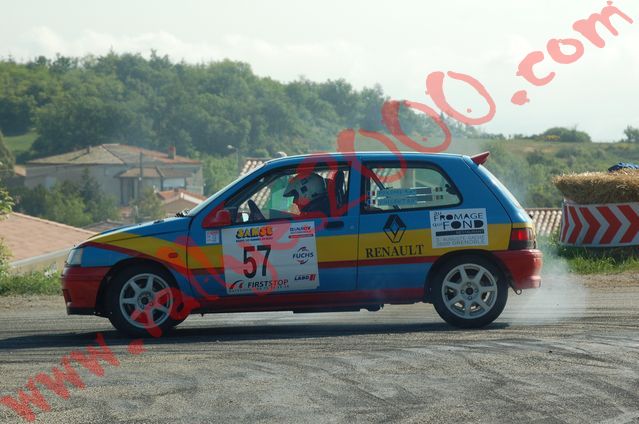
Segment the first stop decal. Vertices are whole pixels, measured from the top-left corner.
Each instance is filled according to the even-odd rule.
[[[479,246],[488,245],[488,229],[486,215],[486,209],[464,209],[433,211],[430,212],[432,248],[441,248],[465,246]]]
[[[222,236],[225,278],[227,294],[238,294],[265,293],[316,289],[319,285],[317,254],[314,221],[294,223],[270,224],[222,229]],[[283,244],[291,243],[292,248],[281,248]]]

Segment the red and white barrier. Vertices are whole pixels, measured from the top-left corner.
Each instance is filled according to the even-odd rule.
[[[566,245],[596,247],[613,247],[639,245],[639,203],[584,205],[564,201],[560,234],[560,242]]]

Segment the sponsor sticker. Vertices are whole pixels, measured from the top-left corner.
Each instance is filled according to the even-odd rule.
[[[219,244],[220,242],[220,231],[218,230],[211,230],[205,232],[205,240],[206,244]]]
[[[241,228],[237,229],[234,237],[238,240],[252,240],[259,239],[272,238],[273,234],[273,228],[269,225],[264,226],[260,226]]]
[[[309,237],[314,237],[314,226],[307,224],[299,224],[295,225],[291,225],[289,232],[289,238],[292,239],[302,238]]]
[[[258,225],[222,229],[221,236],[225,266],[224,270],[226,285],[227,294],[251,294],[305,290],[313,290],[319,286],[316,243],[314,221],[304,222]],[[281,249],[282,241],[291,247]],[[297,239],[293,243],[290,239]]]
[[[441,248],[467,246],[481,246],[488,245],[488,227],[486,215],[486,209],[476,209],[463,209],[432,211],[430,212],[432,248]]]
[[[310,259],[314,258],[314,252],[310,250],[305,246],[301,246],[293,255],[293,259],[294,259],[301,265],[303,265],[307,263]]]

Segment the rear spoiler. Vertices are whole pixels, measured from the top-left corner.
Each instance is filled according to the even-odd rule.
[[[473,162],[478,165],[480,165],[484,164],[487,160],[491,152],[487,151],[485,152],[474,155],[470,157]]]

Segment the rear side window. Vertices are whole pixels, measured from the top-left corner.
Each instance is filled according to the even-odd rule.
[[[477,168],[480,172],[482,174],[492,182],[506,197],[510,202],[518,208],[523,209],[521,205],[515,197],[500,180],[491,173],[487,168],[480,164]]]
[[[363,212],[369,212],[395,210],[405,210],[451,206],[455,206],[461,204],[461,198],[456,188],[442,171],[435,167],[422,164],[414,165],[409,164],[403,169],[398,164],[386,166],[381,164],[367,166],[371,172],[365,172],[363,188],[365,200],[363,206]]]

